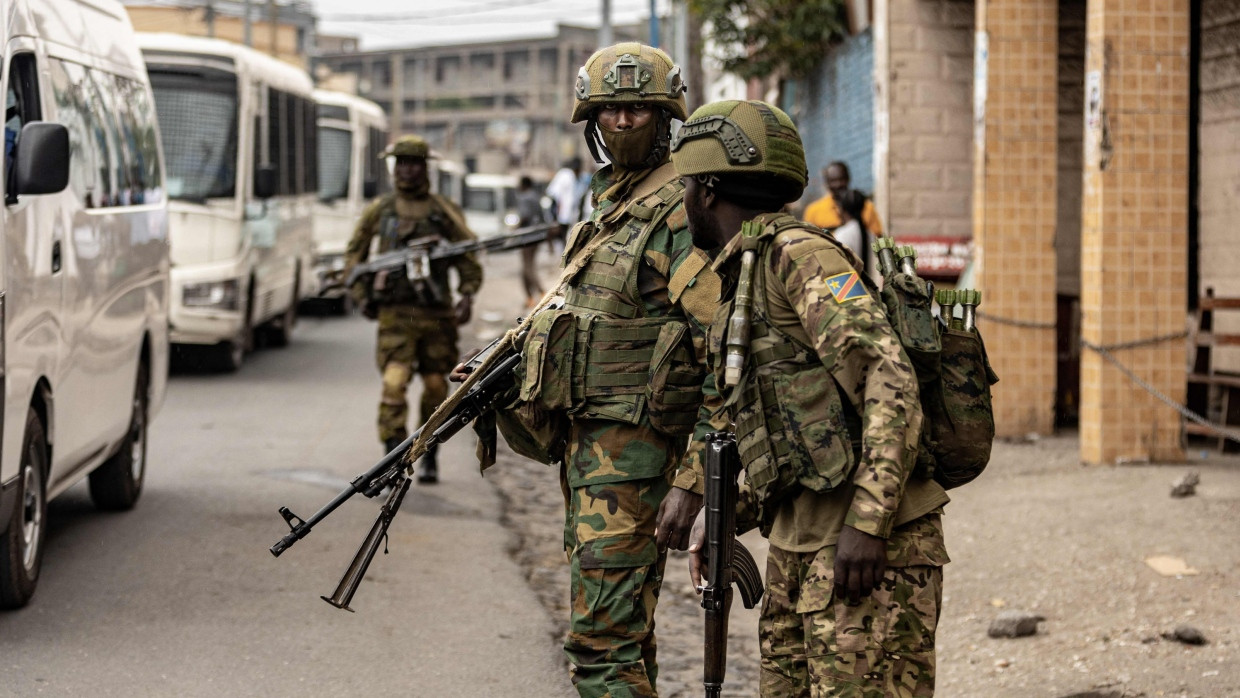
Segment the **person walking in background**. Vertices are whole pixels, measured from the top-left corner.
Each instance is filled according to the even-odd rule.
[[[806,222],[827,230],[832,230],[843,224],[840,203],[844,194],[851,191],[861,196],[863,204],[859,220],[868,232],[875,237],[881,237],[884,233],[881,221],[878,216],[872,200],[865,194],[850,187],[851,178],[848,166],[844,162],[836,161],[829,164],[821,173],[827,190],[825,195],[812,203],[806,208],[803,218]]]
[[[517,198],[518,227],[523,228],[538,225],[546,222],[539,193],[534,189],[532,178],[523,175],[519,180]],[[528,245],[521,248],[522,281],[527,297],[526,305],[533,308],[546,292],[538,276],[535,262],[538,245]]]
[[[564,162],[562,166],[555,174],[544,192],[554,203],[552,208],[557,226],[553,236],[557,240],[562,240],[567,230],[581,219],[579,203],[582,192],[579,187],[579,178],[582,171],[582,162],[580,157],[574,156]]]
[[[873,237],[864,224],[864,211],[868,201],[862,193],[856,190],[845,190],[837,202],[841,222],[839,226],[830,231],[834,238],[853,251],[861,261],[868,277],[872,280],[877,280],[878,276],[874,261],[874,254],[872,250]]]

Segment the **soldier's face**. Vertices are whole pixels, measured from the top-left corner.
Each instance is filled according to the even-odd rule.
[[[599,108],[597,112],[597,119],[600,126],[608,131],[621,131],[639,128],[647,124],[653,118],[653,110],[649,104],[642,102],[633,102],[620,104],[607,104]]]
[[[700,249],[712,253],[722,246],[724,241],[720,239],[718,224],[710,208],[711,195],[709,189],[692,176],[681,177],[685,188],[683,203],[693,244]]]
[[[426,159],[406,156],[397,156],[394,168],[397,189],[404,189],[416,186],[427,178]]]

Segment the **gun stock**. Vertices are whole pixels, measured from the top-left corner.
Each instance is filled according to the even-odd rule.
[[[741,468],[734,435],[726,432],[714,432],[706,436],[706,490],[705,494],[706,550],[707,571],[702,603],[705,611],[703,683],[708,697],[720,695],[726,673],[728,623],[734,582],[737,586],[746,609],[755,607],[763,593],[761,576],[753,557],[735,538],[735,514],[737,499],[737,476]]]

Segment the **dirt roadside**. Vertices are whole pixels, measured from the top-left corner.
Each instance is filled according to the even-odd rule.
[[[1174,696],[1209,698],[1240,695],[1240,460],[1195,448],[1187,464],[1084,467],[1077,462],[1077,439],[1067,436],[1017,444],[997,443],[988,471],[974,483],[954,491],[945,516],[948,551],[954,560],[945,568],[945,593],[938,642],[939,696],[1116,698]],[[563,629],[568,615],[568,568],[562,549],[563,503],[555,470],[512,455],[501,447],[500,462],[486,476],[502,491],[506,522],[514,532],[513,552],[553,620]],[[666,698],[701,695],[701,610],[689,584],[684,555],[674,553],[668,563],[658,615],[660,694]],[[497,256],[487,261],[488,285],[479,300],[478,340],[497,332],[520,311],[516,260]],[[734,604],[726,695],[757,695],[756,613]],[[1044,616],[1036,636],[993,640],[986,631],[1002,610],[1020,610]],[[1164,577],[1144,561],[1155,554],[1181,559],[1197,573]],[[1170,483],[1190,470],[1201,474],[1196,496],[1171,499]],[[1208,644],[1192,647],[1161,636],[1187,624],[1203,633]],[[742,539],[764,566],[765,543],[752,533]],[[543,267],[543,278],[554,278],[549,264]]]

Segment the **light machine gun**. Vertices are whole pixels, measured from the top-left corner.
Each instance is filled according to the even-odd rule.
[[[754,608],[763,594],[762,577],[752,556],[746,548],[735,539],[737,492],[737,479],[740,469],[740,460],[734,435],[727,432],[714,432],[706,435],[705,476],[706,575],[702,593],[702,605],[705,610],[705,636],[703,681],[707,698],[720,697],[726,671],[728,623],[732,597],[732,583],[736,584],[745,608]]]
[[[308,519],[303,520],[284,506],[278,510],[292,530],[269,549],[277,557],[311,532],[316,525],[354,495],[360,493],[370,498],[386,493],[387,498],[376,521],[345,572],[332,596],[322,598],[335,607],[351,611],[349,604],[380,545],[386,540],[388,527],[395,516],[409,487],[412,464],[433,445],[445,442],[481,415],[495,408],[497,403],[514,385],[513,372],[522,359],[519,349],[522,336],[511,333],[498,338],[465,365],[473,373],[459,390],[434,413],[424,425],[367,471],[352,480],[349,486]]]
[[[349,289],[359,280],[371,274],[377,278],[397,273],[404,273],[416,289],[431,296],[426,299],[428,303],[436,303],[440,301],[436,287],[428,282],[431,273],[430,263],[436,260],[453,258],[477,251],[500,252],[518,249],[545,241],[554,227],[550,225],[538,225],[519,229],[509,234],[484,239],[455,242],[445,242],[437,237],[416,238],[406,246],[380,254],[369,260],[354,266],[342,285]]]

